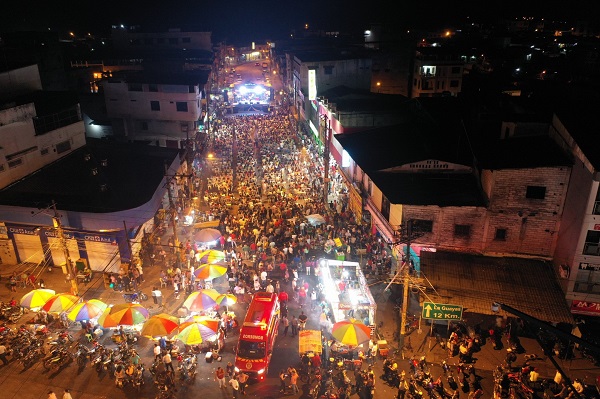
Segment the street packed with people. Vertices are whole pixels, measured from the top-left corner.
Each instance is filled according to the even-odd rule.
[[[528,354],[518,338],[519,330],[501,318],[489,323],[422,326],[418,318],[410,319],[412,334],[402,348],[397,346],[397,309],[376,317],[377,305],[368,287],[385,281],[397,266],[390,250],[371,225],[357,220],[348,207],[348,196],[336,164],[328,165],[331,181],[324,183],[323,160],[313,136],[306,134],[284,107],[268,112],[226,116],[197,142],[190,179],[177,180],[171,205],[173,212],[162,212],[142,241],[137,259],[110,275],[101,300],[90,287],[100,287],[102,278],[89,279],[81,298],[52,287],[56,275],[15,271],[6,286],[11,298],[1,309],[6,324],[0,328],[0,376],[8,366],[57,374],[74,363],[80,370],[92,368],[100,381],[112,381],[104,392],[111,397],[185,397],[199,387],[204,393],[224,391],[235,399],[248,393],[334,399],[359,398],[457,398],[574,397],[561,375],[541,376],[535,362],[540,358]],[[275,311],[270,319],[245,314],[259,293],[273,294]],[[247,319],[264,327],[266,341],[243,347],[239,341],[255,338],[255,334],[243,334]],[[485,349],[503,356],[490,356],[494,369],[480,370],[477,361]],[[57,392],[74,395],[85,390],[66,385],[48,392],[48,398],[56,398]],[[576,391],[587,392],[585,382],[575,381]],[[253,364],[263,360],[266,368],[256,371]],[[264,374],[276,384],[261,383]],[[294,355],[290,357],[287,344],[291,341]],[[305,349],[309,336],[315,341]],[[323,184],[328,184],[326,201]]]

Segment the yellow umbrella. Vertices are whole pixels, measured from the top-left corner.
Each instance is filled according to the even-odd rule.
[[[369,327],[355,319],[351,319],[349,320],[345,320],[335,323],[332,328],[332,336],[338,341],[343,344],[351,346],[357,346],[370,340],[371,330]]]
[[[50,289],[34,289],[23,296],[20,301],[20,306],[26,308],[33,309],[42,307],[54,294],[55,296],[55,291]]]
[[[165,313],[161,313],[153,316],[148,319],[144,324],[140,332],[140,334],[144,336],[151,337],[165,336],[169,335],[174,331],[179,328],[179,319],[176,317]]]
[[[42,309],[48,312],[52,312],[59,313],[70,310],[76,304],[80,301],[80,297],[67,293],[59,293],[61,294],[56,294],[49,298],[47,302],[42,306]]]
[[[85,302],[79,303],[71,310],[69,312],[67,316],[71,321],[76,321],[89,320],[99,316],[107,307],[107,304],[97,299],[92,299]]]
[[[177,334],[176,338],[183,342],[184,344],[189,345],[201,344],[204,340],[208,340],[218,334],[212,330],[212,329],[201,323],[190,323]]]

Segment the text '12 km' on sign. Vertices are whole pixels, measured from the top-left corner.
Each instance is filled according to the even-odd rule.
[[[462,319],[463,306],[458,305],[444,304],[437,304],[430,302],[423,302],[422,318],[426,319],[445,320],[458,320]]]

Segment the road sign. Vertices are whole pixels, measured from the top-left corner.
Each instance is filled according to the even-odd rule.
[[[445,320],[458,320],[462,319],[463,306],[458,305],[444,304],[437,304],[430,302],[423,302],[422,318],[426,319]]]

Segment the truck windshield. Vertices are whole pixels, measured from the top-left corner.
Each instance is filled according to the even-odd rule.
[[[255,342],[240,340],[238,350],[238,356],[250,359],[261,359],[265,357],[265,342]]]

